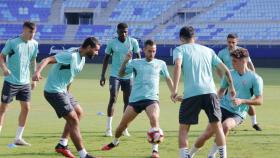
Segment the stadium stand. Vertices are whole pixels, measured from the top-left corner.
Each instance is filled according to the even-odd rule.
[[[218,5],[214,8],[205,13],[200,15],[200,16],[195,20],[200,22],[211,21],[233,21],[233,20],[237,21],[250,20],[248,21],[261,20],[280,20],[279,14],[280,12],[280,4],[278,0],[227,0],[222,3]]]
[[[195,9],[200,8],[205,8],[210,6],[214,4],[215,2],[215,0],[189,0],[191,1],[187,1],[187,2],[182,4],[182,7],[185,8],[192,9],[197,8]]]
[[[65,8],[95,8],[99,7],[102,8],[106,8],[109,2],[109,0],[78,0],[80,1],[74,0],[65,0],[64,3]]]
[[[109,21],[116,22],[120,21],[139,22],[147,22],[151,21],[167,10],[170,6],[174,4],[176,2],[173,0],[152,0],[154,1],[146,0],[122,0],[117,6],[112,13],[109,19]]]
[[[62,42],[69,38],[75,43],[87,36],[93,35],[99,37],[103,43],[116,34],[116,23],[121,22],[127,22],[129,25],[129,32],[131,36],[142,39],[151,38],[155,39],[160,43],[168,43],[173,44],[178,42],[178,31],[184,25],[193,25],[197,30],[198,40],[206,42],[218,42],[222,43],[228,33],[233,32],[238,33],[242,41],[280,41],[280,17],[278,16],[280,12],[280,3],[276,0],[178,0],[80,0],[65,0],[60,4],[64,7],[54,7],[53,4],[58,4],[56,0],[22,0],[20,4],[13,0],[0,0],[0,40],[4,41],[9,38],[17,36],[24,20],[31,20],[37,22],[39,25],[36,38],[42,41],[60,40]],[[98,14],[94,15],[94,25],[83,25],[73,26],[62,24],[63,20],[56,22],[52,19],[48,19],[50,15],[64,14],[63,9],[70,9],[72,8],[77,9],[82,12],[91,9],[92,11],[99,10]],[[159,17],[164,15],[167,10],[176,5],[177,3],[180,9],[187,10],[188,14],[193,9],[197,9],[196,16],[192,17],[183,23],[174,23],[172,17],[165,23],[160,24],[155,22]],[[107,20],[95,21],[103,18],[97,17],[106,15]],[[178,13],[175,11],[174,16]]]
[[[250,40],[254,41],[273,40],[280,40],[280,29],[279,24],[272,24],[268,25],[264,23],[260,24],[233,24],[229,23],[221,24],[223,23],[215,24],[210,24],[204,23],[206,24],[193,24],[193,25],[196,29],[198,40],[206,41],[213,40],[224,40],[228,33],[237,33],[239,36],[240,40]],[[178,35],[180,28],[184,25],[170,25],[154,36],[158,40],[173,40],[178,39]]]
[[[14,22],[27,20],[27,19],[38,22],[46,22],[48,21],[48,17],[50,14],[51,7],[52,3],[53,0],[21,0],[19,4],[17,0],[1,0],[0,3],[0,8],[1,12],[0,13],[0,17],[1,21],[14,21]]]
[[[64,38],[66,27],[66,25],[38,25],[37,29],[36,38],[36,39],[41,40],[61,40]],[[22,24],[0,24],[0,40],[4,40],[18,36],[21,32],[22,26]]]

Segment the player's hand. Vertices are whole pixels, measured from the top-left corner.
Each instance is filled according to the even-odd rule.
[[[235,106],[239,106],[239,105],[243,104],[243,99],[238,98],[234,98],[232,101]]]
[[[43,78],[40,73],[37,72],[36,71],[32,77],[32,81],[38,81],[42,79],[43,79]]]
[[[132,59],[132,53],[130,52],[128,52],[125,58],[125,62],[127,62]]]
[[[172,93],[170,97],[171,99],[174,103],[177,101],[176,98],[177,97],[177,93],[173,92]]]
[[[37,82],[36,81],[32,81],[31,86],[31,90],[34,90],[36,88],[37,84]]]
[[[100,81],[100,86],[102,86],[102,88],[105,84],[106,80],[105,76],[102,75]]]
[[[176,98],[176,101],[183,102],[183,97],[181,96],[176,96],[175,100]]]
[[[3,75],[5,76],[9,76],[11,73],[9,69],[7,68],[3,70]]]

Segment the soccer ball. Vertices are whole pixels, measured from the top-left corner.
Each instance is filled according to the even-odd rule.
[[[164,134],[162,130],[160,128],[159,130],[153,131],[148,131],[147,134],[147,139],[149,143],[154,144],[161,144],[159,143],[163,142],[164,138]]]

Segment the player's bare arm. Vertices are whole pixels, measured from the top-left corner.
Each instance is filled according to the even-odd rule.
[[[31,74],[35,74],[34,73],[36,70],[37,65],[36,58],[33,58],[31,64]],[[31,89],[34,90],[37,85],[37,81],[32,81],[31,84]]]
[[[259,96],[257,96],[252,99],[248,99],[234,98],[233,101],[234,105],[238,106],[242,104],[252,105],[254,106],[258,106],[262,105],[263,101],[263,96],[261,95]]]
[[[106,54],[103,61],[102,71],[101,75],[100,84],[102,86],[104,86],[106,81],[106,77],[105,76],[109,61],[110,57],[110,55]]]
[[[32,81],[40,81],[38,80],[42,79],[41,72],[48,64],[52,64],[57,62],[54,56],[53,56],[46,58],[42,60],[40,64],[38,66],[33,76],[32,77]]]
[[[174,84],[173,85],[173,90],[171,96],[172,101],[174,102],[176,101],[176,97],[178,92],[178,87],[180,79],[181,73],[181,71],[182,59],[176,59],[174,68],[173,79]]]
[[[234,98],[236,94],[235,89],[233,83],[233,82],[230,71],[229,70],[226,66],[225,64],[221,63],[217,66],[217,71],[222,71],[225,75],[227,81],[229,85],[229,91],[231,95],[231,97],[232,97]]]
[[[11,74],[11,73],[6,64],[6,59],[5,61],[6,57],[6,56],[2,54],[4,53],[1,53],[0,56],[0,66],[3,72],[4,76],[7,76]]]
[[[130,59],[131,61],[132,55],[133,54],[129,53],[126,55],[126,57],[124,61],[121,66],[121,67],[119,71],[119,76],[121,77],[125,76],[126,72],[125,74],[125,70],[126,64],[127,64]]]

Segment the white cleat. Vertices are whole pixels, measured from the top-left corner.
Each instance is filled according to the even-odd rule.
[[[105,136],[108,137],[112,137],[113,136],[112,131],[111,129],[107,129],[105,133]]]
[[[31,144],[26,142],[24,139],[15,139],[14,144],[20,146],[31,146]]]
[[[131,136],[129,132],[128,133],[128,129],[125,129],[125,131],[123,131],[123,135],[129,137]]]

